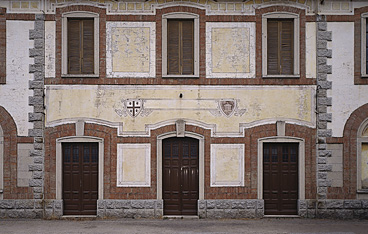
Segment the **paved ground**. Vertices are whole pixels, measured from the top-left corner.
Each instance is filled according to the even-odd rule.
[[[16,233],[29,233],[33,234],[44,233],[66,233],[70,234],[81,233],[174,233],[185,234],[202,233],[206,234],[211,233],[279,233],[306,234],[326,233],[330,234],[351,234],[355,233],[368,234],[368,220],[352,220],[348,221],[334,220],[291,219],[269,219],[247,220],[156,220],[142,219],[136,220],[132,219],[116,220],[71,221],[63,220],[0,220],[0,233],[5,233],[9,234]]]

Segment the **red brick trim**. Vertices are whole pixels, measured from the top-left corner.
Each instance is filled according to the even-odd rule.
[[[342,138],[332,138],[328,139],[328,143],[343,143],[343,188],[329,188],[327,195],[328,199],[356,199],[357,183],[357,136],[357,132],[363,121],[368,118],[368,104],[365,104],[354,111],[350,116],[346,122]],[[335,142],[332,140],[336,140]]]
[[[368,7],[363,7],[361,8],[355,8],[354,15],[354,67],[354,84],[357,85],[367,85],[368,83],[368,78],[362,78],[361,75],[361,14],[364,13],[368,12]]]
[[[85,127],[84,135],[98,137],[104,139],[104,199],[157,199],[157,137],[162,134],[171,132],[175,132],[176,126],[172,125],[165,126],[151,131],[151,137],[118,137],[116,129],[96,124],[88,123]],[[204,191],[205,199],[257,199],[257,181],[258,139],[276,135],[276,124],[270,124],[246,129],[244,137],[228,138],[229,137],[215,138],[211,138],[211,131],[197,126],[190,125],[186,125],[186,131],[198,134],[204,136],[204,150],[205,172]],[[117,143],[151,143],[151,187],[147,188],[128,188],[116,187]],[[241,187],[210,187],[210,148],[213,143],[230,144],[245,144],[245,186]],[[55,179],[56,169],[56,139],[68,136],[75,136],[75,124],[67,124],[51,128],[46,128],[45,133],[45,199],[55,199],[56,195],[56,183]],[[316,190],[316,176],[315,142],[316,130],[314,129],[298,125],[286,124],[286,135],[305,139],[306,198],[311,199],[315,198]]]
[[[34,21],[35,19],[35,14],[16,13],[6,13],[6,20],[15,20],[30,21]]]
[[[326,21],[329,22],[354,22],[355,20],[355,16],[351,15],[326,15]]]
[[[93,79],[72,79],[74,78],[61,79],[61,74],[62,60],[61,56],[62,46],[62,14],[68,12],[80,11],[93,12],[99,14],[99,77],[105,77],[106,75],[106,15],[106,9],[87,5],[72,5],[74,6],[69,6],[61,8],[57,8],[55,17],[56,23],[56,56],[55,60],[56,68],[56,83],[64,83],[64,82],[68,83],[77,84],[84,80],[88,82],[90,80],[99,80],[95,78]]]
[[[32,188],[28,187],[24,188],[17,187],[17,144],[18,144],[17,129],[15,122],[11,115],[6,111],[7,110],[0,105],[0,125],[3,131],[4,136],[3,153],[3,182],[4,186],[3,199],[33,199],[33,192]]]
[[[283,84],[292,85],[311,84],[315,84],[315,79],[307,79],[306,77],[305,52],[306,47],[305,38],[305,27],[306,19],[305,10],[288,6],[273,6],[257,9],[255,10],[256,14],[256,75],[257,79],[261,79],[263,84]],[[271,12],[287,12],[297,14],[299,15],[299,19],[300,25],[299,24],[300,34],[300,39],[299,43],[300,47],[299,51],[300,77],[299,79],[287,79],[283,78],[273,79],[262,79],[262,15]]]
[[[146,21],[151,22],[155,21],[156,17],[153,15],[106,15],[106,21],[132,21],[137,22],[137,21],[141,22],[145,22]]]
[[[6,11],[6,8],[0,8],[0,84],[6,84],[6,19],[5,15]]]

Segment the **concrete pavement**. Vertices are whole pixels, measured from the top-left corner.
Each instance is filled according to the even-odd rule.
[[[167,220],[135,219],[107,220],[76,221],[68,220],[0,220],[0,233],[5,233],[9,234],[18,233],[30,233],[34,234],[45,233],[64,233],[72,234],[81,233],[176,233],[180,234],[207,233],[279,233],[308,234],[317,233],[340,234],[368,234],[368,220],[329,220],[307,219],[297,219],[299,218],[290,219],[264,218],[266,219],[248,220]]]

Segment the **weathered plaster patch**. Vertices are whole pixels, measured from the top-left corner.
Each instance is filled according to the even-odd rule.
[[[211,187],[239,186],[244,186],[244,144],[211,144]]]
[[[306,23],[306,56],[306,77],[309,78],[315,78],[317,77],[317,73],[316,69],[317,65],[316,58],[317,57],[316,52],[316,24],[317,23],[314,22],[310,23]]]
[[[107,22],[106,42],[107,46],[106,57],[107,62],[106,67],[108,77],[155,77],[155,23],[147,22]]]
[[[368,144],[363,143],[362,146],[361,153],[361,181],[362,189],[368,189]]]
[[[56,31],[55,27],[56,23],[52,21],[45,21],[45,77],[48,78],[54,78],[55,76],[55,35]]]
[[[34,28],[34,21],[23,21],[7,20],[6,25],[7,32],[6,39],[6,45],[7,49],[6,58],[6,85],[0,85],[0,106],[3,106],[10,114],[13,118],[17,126],[17,134],[20,136],[28,136],[28,130],[33,128],[33,124],[28,121],[28,113],[33,112],[33,107],[28,106],[29,96],[33,96],[33,91],[29,90],[29,81],[33,79],[33,75],[29,73],[29,64],[34,64],[33,59],[29,58],[29,49],[34,47],[34,42],[29,39],[29,30]]]
[[[342,137],[345,124],[352,112],[367,102],[368,98],[368,85],[354,85],[354,22],[327,22],[328,31],[332,31],[333,38],[331,46],[333,58],[327,63],[332,64],[332,74],[328,76],[328,80],[333,82],[332,91],[328,93],[328,96],[332,98],[333,102],[339,105],[334,105],[327,111],[332,113],[332,122],[328,124],[328,128],[332,130],[332,137]]]
[[[118,144],[117,147],[118,152],[117,153],[118,158],[117,161],[117,187],[150,187],[150,152],[151,144]]]
[[[106,86],[84,86],[80,85],[70,86],[56,85],[58,86],[46,86],[46,126],[53,122],[76,118],[90,118],[117,123],[124,123],[124,131],[133,132],[143,132],[148,124],[153,124],[172,119],[188,119],[210,124],[215,124],[218,132],[231,133],[239,133],[239,125],[260,121],[271,120],[283,120],[288,122],[301,123],[314,126],[314,87],[272,86],[255,87],[241,86],[228,86],[224,87],[210,86]],[[213,115],[214,110],[220,111],[218,103],[222,99],[237,100],[237,109],[239,113],[233,113],[230,117],[223,114]],[[133,117],[117,110],[124,110],[127,99],[138,99],[143,103],[138,115]],[[178,98],[181,93],[183,98]]]
[[[29,185],[29,180],[32,179],[32,173],[29,169],[29,165],[31,165],[34,163],[34,159],[30,155],[30,153],[33,149],[33,143],[29,144],[18,144],[17,147],[17,154],[18,152],[17,160],[17,186],[20,187],[28,187]]]
[[[213,78],[217,77],[222,78],[251,78],[255,77],[255,23],[207,23],[206,26],[206,72],[207,78]]]

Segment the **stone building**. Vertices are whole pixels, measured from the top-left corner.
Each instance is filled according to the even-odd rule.
[[[9,0],[0,3],[0,218],[59,218],[69,215],[92,215],[102,218],[116,217],[125,218],[193,215],[202,218],[259,218],[275,215],[331,218],[368,218],[368,72],[367,37],[368,1],[299,0],[232,0],[77,0]]]

